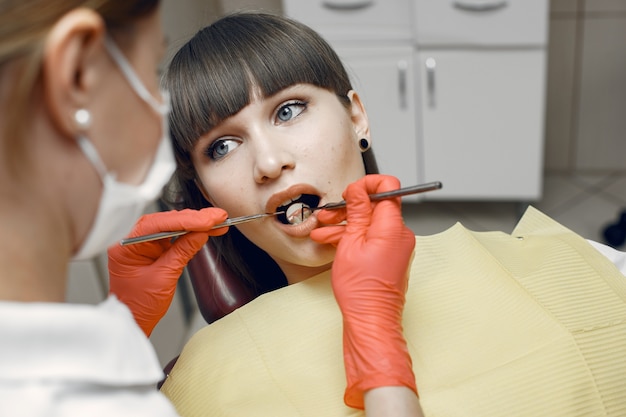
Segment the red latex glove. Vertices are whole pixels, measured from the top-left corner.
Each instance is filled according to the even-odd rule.
[[[320,243],[328,243],[338,246],[332,269],[332,287],[343,316],[343,344],[347,383],[344,400],[348,406],[363,409],[363,393],[374,388],[386,386],[405,386],[417,393],[411,360],[403,334],[402,317],[408,280],[408,267],[415,244],[414,234],[404,224],[400,207],[400,198],[372,203],[367,195],[399,188],[399,181],[394,177],[378,175],[369,175],[348,186],[344,194],[347,205],[345,210],[321,211],[317,217],[322,223],[335,224],[347,219],[346,226],[326,226],[312,231],[311,238]]]
[[[166,231],[188,230],[192,231],[173,240],[164,239],[123,246],[118,244],[108,249],[108,265],[110,281],[110,291],[129,307],[136,321],[148,337],[160,319],[166,314],[174,295],[178,280],[188,262],[202,247],[207,241],[209,236],[221,235],[227,233],[228,227],[212,230],[213,226],[226,220],[227,214],[224,210],[216,208],[208,208],[200,210],[187,209],[178,211],[159,212],[142,216],[128,237],[132,237]]]

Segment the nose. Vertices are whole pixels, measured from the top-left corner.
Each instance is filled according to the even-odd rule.
[[[295,168],[295,160],[293,155],[283,143],[281,139],[277,137],[273,137],[265,135],[262,139],[258,139],[256,142],[254,162],[254,173],[255,181],[260,184],[279,177],[285,170],[289,170]]]

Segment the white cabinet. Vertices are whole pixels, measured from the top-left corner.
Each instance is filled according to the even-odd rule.
[[[514,45],[519,46],[546,46],[547,36],[548,0],[414,0],[415,30],[416,38],[420,46],[501,46],[506,48]]]
[[[411,46],[398,46],[362,48],[358,47],[341,47],[335,48],[342,58],[353,83],[353,87],[359,94],[366,107],[370,124],[373,147],[379,168],[383,172],[400,178],[402,184],[407,186],[419,183],[423,179],[416,162],[419,157],[415,119],[416,105],[413,50]],[[413,195],[413,201],[418,199]]]
[[[373,148],[382,172],[398,176],[404,185],[442,180],[443,190],[414,198],[473,200],[508,200],[531,201],[541,198],[543,160],[548,0],[315,0],[304,2],[300,0],[283,0],[286,14],[316,29],[334,46],[350,72],[355,89],[362,97],[372,124]]]
[[[283,0],[283,8],[286,14],[312,27],[333,43],[337,41],[351,41],[362,42],[366,41],[405,40],[410,40],[413,34],[412,9],[412,0]]]
[[[496,50],[434,50],[418,52],[421,93],[421,143],[424,180],[441,180],[445,187],[436,193],[436,199],[488,199],[531,200],[538,197],[542,178],[543,130],[543,114],[542,110],[545,54],[537,50],[510,51]]]

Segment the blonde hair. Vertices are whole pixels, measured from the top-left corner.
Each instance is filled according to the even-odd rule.
[[[152,12],[158,5],[160,0],[0,0],[0,76],[6,76],[7,69],[11,63],[11,72],[16,75],[15,83],[11,85],[6,100],[1,104],[6,124],[2,133],[8,140],[2,145],[7,147],[2,151],[10,151],[13,155],[18,154],[32,92],[40,74],[43,47],[46,36],[57,20],[73,9],[84,7],[97,11],[106,23],[108,29],[119,29],[131,25],[133,21]]]

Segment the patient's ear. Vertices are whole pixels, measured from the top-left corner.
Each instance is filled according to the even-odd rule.
[[[85,8],[71,10],[66,14],[53,26],[46,39],[44,46],[42,60],[42,74],[44,102],[53,123],[64,135],[71,138],[75,137],[78,129],[74,116],[77,110],[85,108],[89,110],[89,103],[97,99],[92,92],[92,87],[106,71],[106,67],[102,65],[102,55],[106,54],[102,40],[105,30],[105,25],[99,14],[92,10]]]
[[[351,103],[350,110],[350,114],[356,135],[359,139],[366,138],[371,145],[372,141],[370,134],[370,128],[368,116],[364,106],[358,94],[353,90],[348,91],[348,97]]]

